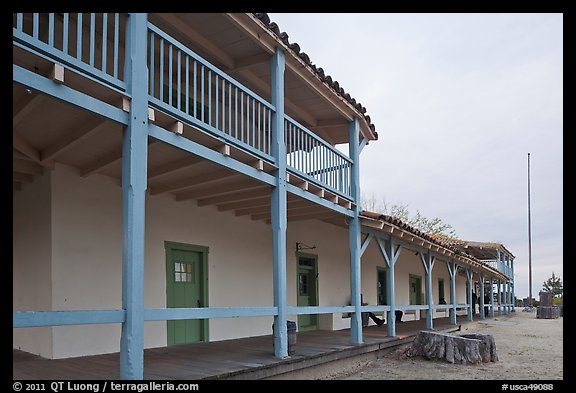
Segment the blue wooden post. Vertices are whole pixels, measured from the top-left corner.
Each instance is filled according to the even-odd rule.
[[[349,229],[350,267],[350,278],[351,304],[355,309],[351,318],[351,342],[354,344],[359,344],[363,342],[362,335],[361,308],[361,276],[360,265],[361,229],[359,216],[360,208],[359,160],[359,120],[355,118],[349,125],[349,156],[352,161],[351,168],[351,194],[353,202],[354,217],[350,218]]]
[[[507,314],[510,315],[512,311],[512,304],[513,300],[512,298],[511,283],[511,279],[509,279],[507,283]],[[510,270],[511,270],[510,265],[510,259],[508,255],[505,255],[505,259],[507,268],[507,275],[511,277]]]
[[[468,285],[468,304],[467,311],[468,309],[467,316],[468,321],[472,321],[473,319],[472,309],[473,305],[472,298],[472,288],[473,284],[472,279],[473,272],[470,268],[466,268],[466,273]]]
[[[147,184],[148,98],[148,78],[146,53],[147,45],[147,13],[133,13],[129,15],[126,30],[125,80],[131,97],[129,124],[124,130],[122,160],[123,233],[122,298],[122,305],[126,312],[126,320],[122,325],[120,347],[120,378],[125,379],[143,379],[144,323],[144,248],[145,216],[145,195]]]
[[[499,280],[497,280],[497,293],[498,311],[498,316],[500,316],[502,315],[501,306],[501,298],[502,300],[501,293],[501,281]]]
[[[457,302],[456,295],[456,275],[458,267],[454,261],[446,261],[447,268],[450,276],[450,300],[452,308],[450,315],[450,325],[456,325],[457,321],[456,320],[456,306]]]
[[[385,242],[381,239],[377,237],[376,239],[381,253],[383,256],[388,267],[387,282],[387,296],[388,304],[390,308],[387,314],[387,334],[391,337],[396,336],[395,322],[395,264],[400,254],[401,250],[400,244],[396,249],[392,236],[391,238],[390,236],[389,247],[386,247]]]
[[[479,272],[480,292],[479,304],[480,314],[480,319],[483,320],[485,319],[484,306],[485,308],[484,299],[485,294],[484,291],[484,276],[482,272]]]
[[[512,300],[513,304],[512,307],[512,311],[515,312],[515,285],[514,270],[514,266],[513,259],[512,257],[510,261],[512,280]]]
[[[494,281],[491,277],[490,279],[490,317],[493,318],[494,318]]]
[[[432,330],[433,328],[433,309],[432,286],[432,271],[435,260],[435,257],[431,255],[431,253],[426,254],[426,255],[421,252],[419,253],[425,272],[425,281],[426,303],[428,306],[428,310],[426,314],[426,325],[427,329]]]
[[[272,131],[271,150],[278,168],[276,175],[277,185],[272,189],[271,198],[271,218],[273,249],[273,261],[274,305],[279,310],[274,319],[274,347],[275,357],[284,358],[288,356],[286,281],[286,238],[287,218],[286,207],[287,203],[286,190],[286,146],[284,140],[284,82],[285,60],[284,54],[281,49],[276,48],[276,52],[270,61],[271,83],[271,100],[276,109],[272,116]]]

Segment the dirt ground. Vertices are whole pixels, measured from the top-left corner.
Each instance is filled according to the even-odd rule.
[[[536,312],[523,312],[521,308],[516,308],[516,312],[510,317],[503,316],[462,325],[462,333],[471,333],[476,332],[489,333],[494,336],[499,361],[474,365],[452,364],[438,360],[433,361],[422,358],[408,358],[404,354],[409,345],[394,351],[377,360],[373,360],[355,372],[337,376],[332,379],[347,380],[405,380],[426,379],[431,380],[440,379],[489,380],[563,380],[563,318],[553,319],[536,319]]]

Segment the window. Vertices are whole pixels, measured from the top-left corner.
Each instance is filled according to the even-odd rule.
[[[300,257],[298,261],[300,266],[314,267],[315,259],[311,258]]]
[[[175,282],[192,282],[192,264],[184,263],[180,262],[176,262],[175,265]]]

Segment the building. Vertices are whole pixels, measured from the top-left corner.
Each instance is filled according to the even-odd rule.
[[[495,262],[486,263],[469,248],[424,234],[391,218],[359,209],[359,170],[361,150],[379,137],[364,107],[319,67],[264,14],[123,14],[19,13],[13,14],[13,347],[53,359],[119,351],[121,378],[143,378],[143,348],[269,334],[274,322],[274,353],[279,359],[288,356],[287,320],[298,320],[298,329],[350,329],[351,343],[362,343],[363,313],[372,312],[385,316],[389,335],[395,335],[395,310],[403,310],[405,320],[424,318],[431,329],[434,317],[465,313],[472,319],[471,295],[476,282],[498,286],[498,310],[510,312],[513,256],[499,244]],[[348,144],[348,155],[335,146]],[[438,304],[437,296],[446,298],[448,304]],[[493,290],[489,308],[495,313]]]

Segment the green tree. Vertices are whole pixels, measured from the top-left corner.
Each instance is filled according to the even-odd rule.
[[[543,290],[548,292],[552,292],[554,295],[554,297],[559,297],[562,295],[563,291],[563,285],[561,280],[560,277],[555,276],[555,272],[552,272],[552,276],[546,280],[543,284]]]

